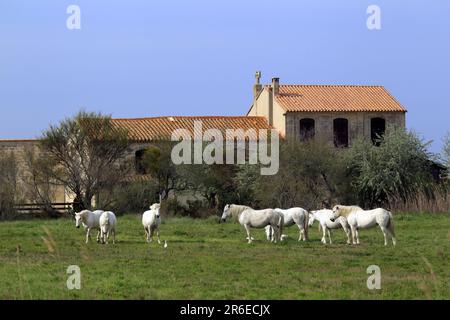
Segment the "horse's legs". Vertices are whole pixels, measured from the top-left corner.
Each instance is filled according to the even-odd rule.
[[[388,231],[386,227],[382,225],[380,225],[380,228],[383,234],[384,238],[384,245],[387,246],[388,242]]]
[[[326,230],[328,231],[328,235],[330,244],[332,244],[331,234],[331,230],[330,229]]]
[[[247,233],[248,241],[249,244],[252,243],[252,238],[250,234],[250,229],[248,225],[246,224],[245,223],[244,227]]]
[[[304,232],[302,227],[301,224],[297,224],[297,225],[299,229],[299,237],[298,241],[301,241],[302,239],[303,232]]]
[[[89,241],[90,233],[90,228],[88,228],[86,232],[86,245]]]
[[[356,244],[359,245],[360,244],[359,237],[359,232],[357,226],[355,229],[356,240]]]
[[[353,226],[350,226],[352,239],[352,244],[356,244],[356,230],[354,229],[357,229]]]
[[[351,244],[351,232],[348,226],[349,225],[343,224],[341,224],[345,233],[347,236],[347,244]]]
[[[144,227],[145,235],[146,242],[149,242],[149,233],[147,231],[147,227]]]
[[[114,228],[112,231],[113,235],[113,244],[115,244],[115,237],[116,233]]]
[[[160,235],[160,230],[158,226],[157,231],[157,238],[158,244],[161,244]]]
[[[322,231],[323,235],[321,241],[323,244],[326,244],[326,232],[327,228],[326,226],[322,226]]]
[[[149,234],[148,239],[149,239],[148,241],[150,244],[153,240],[153,231],[152,227],[149,227]]]

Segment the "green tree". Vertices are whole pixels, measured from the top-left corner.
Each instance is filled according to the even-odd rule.
[[[421,191],[431,199],[434,195],[434,182],[431,173],[432,156],[427,150],[428,144],[423,142],[415,133],[400,129],[386,134],[380,142],[379,146],[375,146],[369,141],[361,139],[356,142],[353,147],[349,149],[346,155],[347,173],[351,180],[351,186],[358,198],[360,205],[368,207],[382,206],[396,200],[407,201],[413,199]]]
[[[450,167],[450,132],[445,136],[444,140],[443,155],[445,163],[448,166],[446,167]]]
[[[160,141],[149,147],[145,151],[143,159],[143,164],[147,173],[153,178],[157,180],[159,193],[164,201],[172,190],[182,189],[181,185],[183,182],[181,175],[179,174],[177,166],[172,162],[171,157],[172,143],[167,141]]]
[[[236,177],[238,193],[243,200],[247,199],[252,205],[260,208],[277,206],[283,208],[298,206],[308,209],[324,207],[330,207],[345,184],[339,176],[344,170],[340,169],[342,162],[338,151],[325,142],[318,140],[311,140],[307,142],[300,142],[296,140],[288,140],[281,143],[280,148],[280,170],[275,176],[260,176],[257,166],[246,165],[241,167]]]

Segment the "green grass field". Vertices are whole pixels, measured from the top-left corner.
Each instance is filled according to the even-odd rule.
[[[297,243],[297,227],[288,228],[284,233],[289,235],[289,240],[277,245],[265,242],[263,230],[254,230],[255,243],[247,245],[242,227],[236,223],[218,224],[216,219],[198,220],[183,218],[168,219],[162,224],[161,237],[168,242],[167,250],[155,243],[145,243],[139,215],[119,217],[116,245],[100,245],[95,242],[84,244],[84,230],[75,228],[74,221],[66,219],[0,222],[0,299],[7,299],[450,299],[450,215],[404,214],[394,216],[398,243],[396,247],[384,247],[382,234],[379,228],[360,232],[362,244],[358,247],[346,245],[342,230],[334,231],[334,245],[321,245],[317,225],[310,229],[310,242]],[[68,277],[66,270],[69,265],[78,265],[81,269],[81,290],[69,291],[65,285]],[[368,275],[365,271],[369,265],[378,265],[381,269],[381,290],[369,290],[366,285]]]

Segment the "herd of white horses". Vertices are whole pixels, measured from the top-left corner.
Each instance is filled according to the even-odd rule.
[[[365,210],[357,206],[336,205],[332,210],[324,209],[310,212],[301,208],[256,210],[246,206],[233,204],[225,205],[221,221],[225,221],[230,217],[235,218],[245,229],[248,243],[252,243],[254,239],[249,231],[253,228],[265,229],[267,240],[275,243],[283,241],[287,236],[283,234],[283,228],[295,225],[299,228],[299,241],[308,241],[308,230],[316,220],[319,224],[319,230],[323,231],[322,243],[327,244],[326,235],[332,244],[331,230],[342,228],[347,237],[347,244],[360,244],[359,235],[359,230],[372,228],[378,225],[384,236],[384,244],[387,245],[390,238],[394,246],[396,243],[392,213],[384,209]],[[117,220],[114,212],[101,210],[93,211],[85,210],[75,214],[76,225],[78,229],[82,224],[86,230],[86,243],[89,242],[91,230],[98,230],[97,242],[107,243],[111,235],[114,244]],[[144,212],[142,216],[142,224],[144,228],[147,242],[151,243],[156,232],[158,244],[161,244],[160,235],[161,218],[160,213],[160,204],[153,204],[148,211]]]

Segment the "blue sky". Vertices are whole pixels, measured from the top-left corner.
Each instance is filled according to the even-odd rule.
[[[117,117],[138,117],[168,115],[244,115],[250,106],[255,70],[261,70],[265,84],[274,76],[280,77],[281,84],[358,84],[383,85],[408,109],[407,126],[433,142],[432,151],[440,151],[445,132],[450,131],[450,0],[278,0],[145,0],[102,0],[0,0],[0,138],[33,138],[38,136],[47,126],[75,113],[81,108],[91,111],[99,111]],[[371,31],[366,28],[366,9],[373,3],[381,8],[381,30]],[[67,8],[72,3],[81,8],[81,30],[66,29]]]

